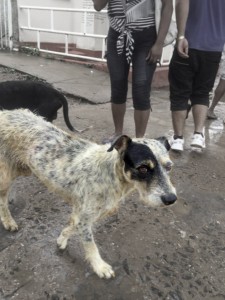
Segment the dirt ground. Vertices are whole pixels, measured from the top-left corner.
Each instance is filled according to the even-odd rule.
[[[192,116],[187,121],[186,150],[180,155],[171,152],[171,157],[175,165],[171,176],[178,193],[179,199],[173,207],[162,209],[154,209],[144,206],[135,194],[124,202],[117,214],[97,224],[94,230],[96,242],[104,259],[114,267],[116,274],[115,279],[106,280],[97,278],[85,261],[82,248],[76,234],[69,242],[68,247],[63,253],[57,249],[56,240],[67,221],[71,208],[59,197],[50,193],[34,176],[17,179],[12,188],[10,196],[10,207],[13,215],[19,226],[19,232],[9,233],[0,225],[0,300],[120,300],[202,300],[225,300],[225,141],[224,126],[222,120],[207,122],[206,133],[208,148],[202,153],[192,151],[188,144],[192,130]],[[109,104],[93,105],[81,102],[77,99],[68,98],[70,109],[70,118],[72,123],[81,128],[92,125],[94,127],[81,135],[86,138],[99,142],[105,137],[112,133],[111,113]],[[170,133],[171,128],[167,90],[153,90],[153,110],[147,133],[150,138]],[[0,66],[0,81],[26,79],[30,77]],[[132,136],[134,131],[132,106],[129,100],[124,131]],[[60,110],[58,118],[54,123],[67,131]],[[224,102],[217,107],[220,118],[225,116]]]

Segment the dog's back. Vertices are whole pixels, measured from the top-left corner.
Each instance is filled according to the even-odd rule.
[[[68,104],[67,100],[64,95],[54,88],[48,84],[36,81],[27,80],[25,81],[8,81],[0,83],[0,109],[4,109],[11,110],[18,109],[22,108],[31,110],[34,113],[43,117],[48,121],[51,122],[57,118],[57,110],[63,107],[63,114],[65,122],[68,128],[72,131],[80,131],[73,127],[69,119]]]
[[[57,97],[57,91],[51,87],[47,85],[40,82],[28,81],[7,81],[0,83],[0,108],[10,110],[22,108],[27,109],[34,111],[40,104],[40,99],[48,98],[52,99],[52,94]]]
[[[95,144],[90,141],[75,137],[65,132],[28,110],[19,109],[12,112],[6,110],[0,111],[0,157],[6,161],[7,161],[15,168],[28,167],[36,175],[44,181],[50,179],[59,183],[59,186],[64,184],[65,179],[62,171],[60,177],[53,179],[56,165],[59,165],[66,170],[70,169],[72,161],[81,153],[84,153],[87,148]]]
[[[5,110],[0,111],[0,148],[4,147],[5,150],[7,146],[11,149],[15,149],[15,154],[17,158],[22,157],[22,161],[26,161],[28,152],[38,145],[40,149],[41,148],[49,148],[49,151],[51,151],[51,155],[54,154],[54,147],[59,149],[61,144],[63,145],[63,149],[65,152],[68,146],[69,148],[71,143],[79,143],[85,146],[85,144],[89,144],[92,142],[78,138],[76,138],[65,132],[59,128],[48,122],[41,117],[34,114],[29,110],[25,109],[19,109],[12,112]],[[82,151],[81,147],[74,145],[74,152],[76,149],[77,152]]]

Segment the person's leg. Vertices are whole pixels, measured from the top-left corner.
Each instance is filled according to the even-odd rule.
[[[205,133],[204,135],[205,122],[207,117],[207,113],[209,105],[209,94],[213,87],[218,69],[221,56],[221,52],[198,51],[198,58],[199,66],[197,74],[196,72],[195,80],[193,86],[193,91],[191,96],[192,106],[192,110],[194,122],[194,132],[191,145],[195,147],[204,148],[205,146]]]
[[[150,109],[146,110],[139,110],[135,109],[134,112],[135,131],[135,134],[137,138],[139,138],[144,137],[146,130],[150,114]]]
[[[221,99],[225,93],[225,49],[222,54],[222,58],[221,59],[218,73],[220,77],[219,82],[214,92],[214,96],[208,111],[207,115],[208,119],[217,119],[217,117],[215,113],[214,114],[214,110],[218,103]]]
[[[209,106],[198,104],[194,104],[192,107],[192,111],[194,123],[194,132],[192,137],[191,146],[194,147],[201,148],[205,148],[205,123],[207,115],[208,107]]]
[[[107,40],[107,54],[106,56],[107,60],[107,64],[109,72],[111,85],[111,107],[112,115],[114,126],[114,132],[112,136],[104,140],[109,142],[117,136],[122,134],[123,130],[124,118],[126,110],[126,98],[127,96],[128,82],[129,64],[127,63],[125,53],[118,55],[116,45],[118,33],[111,29],[110,28]]]
[[[221,99],[225,93],[225,79],[220,78],[219,84],[218,85],[215,90],[213,99],[211,104],[208,110],[208,111],[207,115],[208,119],[217,119],[217,117],[215,113],[214,114],[214,110],[218,103]]]
[[[209,105],[209,94],[213,87],[218,70],[221,56],[221,52],[198,51],[197,53],[199,65],[198,72],[197,72],[193,86],[193,91],[191,97],[192,105],[193,119],[194,117],[195,132],[202,133],[205,125],[205,122]]]
[[[132,90],[134,110],[135,134],[137,138],[141,138],[145,135],[150,113],[151,106],[150,105],[150,95],[151,85],[154,73],[156,68],[156,64],[149,64],[145,61],[148,53],[155,41],[156,37],[155,28],[149,28],[139,32],[138,32],[133,35],[134,39],[134,50],[132,60],[133,69],[132,76]]]
[[[200,133],[204,132],[203,131],[204,125],[205,127],[205,122],[207,114],[208,108],[206,105],[202,105],[196,104],[197,105],[193,105],[192,110],[193,117],[194,121],[194,131]]]
[[[119,104],[113,103],[111,103],[112,117],[113,117],[114,127],[115,128],[114,135],[115,137],[121,135],[123,133],[124,115],[125,117],[126,107],[126,103]]]
[[[192,90],[192,83],[194,75],[194,71],[192,67],[191,61],[193,57],[191,51],[188,59],[181,58],[178,54],[175,48],[170,64],[169,71],[170,95],[172,123],[174,132],[174,134],[170,141],[171,146],[172,150],[183,151],[183,147],[184,141],[183,137],[184,133],[185,121],[187,117],[188,111],[190,109],[188,101],[190,97]]]
[[[181,137],[183,138],[183,134],[185,125],[185,122],[187,114],[187,110],[181,110],[177,111],[173,111],[171,112],[172,118],[172,123],[174,132],[174,136]]]
[[[169,142],[172,150],[179,151],[183,151],[184,145],[184,141],[183,132],[184,134],[185,121],[187,118],[187,110],[181,110],[179,111],[171,111],[172,123],[174,132],[172,137],[170,138]]]

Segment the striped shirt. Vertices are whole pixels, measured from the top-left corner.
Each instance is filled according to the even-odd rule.
[[[117,42],[117,50],[118,54],[122,54],[125,46],[126,56],[128,62],[130,62],[133,51],[133,45],[134,41],[132,35],[132,31],[138,31],[148,27],[155,26],[155,4],[154,0],[109,0],[108,7],[108,13],[110,25],[114,30],[120,33]]]

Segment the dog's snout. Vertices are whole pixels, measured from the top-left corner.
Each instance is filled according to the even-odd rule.
[[[177,199],[177,198],[176,194],[172,193],[169,194],[161,196],[161,198],[162,202],[166,205],[170,205],[174,203]]]

